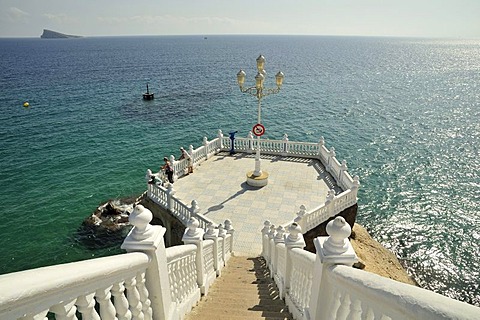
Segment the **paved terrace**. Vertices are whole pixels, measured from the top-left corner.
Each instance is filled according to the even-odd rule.
[[[283,224],[293,220],[301,205],[305,205],[308,211],[324,203],[328,190],[334,188],[338,194],[340,190],[333,178],[325,169],[321,162],[315,159],[262,155],[261,169],[269,173],[269,181],[267,186],[260,188],[250,187],[246,182],[246,172],[254,169],[254,154],[238,153],[232,156],[227,152],[222,152],[203,162],[192,173],[177,180],[174,184],[176,195],[182,202],[190,204],[191,200],[197,200],[200,208],[200,213],[205,215],[217,223],[223,223],[226,219],[230,219],[235,230],[234,251],[236,255],[241,255],[255,257],[261,253],[261,231],[265,220],[269,220],[276,225]]]

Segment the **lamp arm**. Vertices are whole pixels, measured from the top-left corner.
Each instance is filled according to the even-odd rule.
[[[264,88],[262,93],[262,97],[265,97],[271,94],[276,94],[280,92],[280,87],[276,87],[278,88],[267,88],[269,89]]]
[[[239,88],[242,93],[247,93],[260,99],[267,96],[271,94],[276,94],[280,92],[280,87],[274,88],[263,88],[259,90],[254,86],[248,88],[244,88],[243,86]]]

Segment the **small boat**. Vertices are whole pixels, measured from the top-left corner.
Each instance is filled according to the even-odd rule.
[[[143,99],[146,100],[153,100],[154,98],[154,93],[150,93],[149,91],[148,82],[147,84],[147,90],[144,94],[143,92]]]

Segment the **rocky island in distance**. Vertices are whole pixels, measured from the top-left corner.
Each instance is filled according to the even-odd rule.
[[[40,37],[43,39],[58,39],[77,38],[82,38],[82,36],[70,35],[65,34],[58,32],[46,29],[44,29],[42,34]]]

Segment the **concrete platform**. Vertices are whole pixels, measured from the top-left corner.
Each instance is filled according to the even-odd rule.
[[[261,155],[261,169],[269,172],[269,184],[260,188],[252,187],[246,183],[246,173],[254,169],[254,155],[239,153],[231,156],[226,152],[215,156],[195,168],[194,172],[177,180],[173,186],[176,191],[176,196],[186,203],[190,204],[192,200],[197,200],[200,208],[200,214],[204,214],[217,223],[223,223],[226,219],[230,219],[235,230],[234,253],[240,255],[255,257],[261,253],[261,231],[265,220],[270,220],[274,225],[284,224],[294,219],[302,204],[310,210],[324,203],[328,190],[334,188],[340,190],[331,176],[318,160],[276,156]]]

